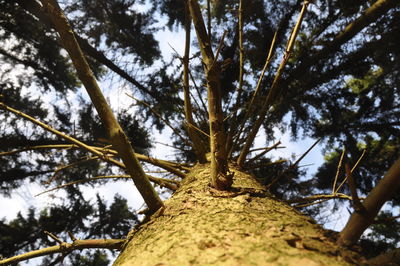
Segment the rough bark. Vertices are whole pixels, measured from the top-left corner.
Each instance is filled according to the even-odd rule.
[[[136,228],[129,234],[127,243],[117,259],[113,265],[297,265],[348,265],[360,263],[361,257],[345,249],[341,249],[331,240],[327,232],[309,218],[301,214],[293,208],[269,195],[259,183],[252,177],[231,167],[235,172],[232,191],[218,191],[209,186],[210,165],[196,165],[181,186],[170,199],[164,202],[165,207],[151,217],[149,221]]]

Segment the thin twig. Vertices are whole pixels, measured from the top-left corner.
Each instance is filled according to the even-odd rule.
[[[243,43],[244,42],[243,37],[243,32],[244,22],[243,13],[244,9],[243,0],[240,0],[239,3],[238,21],[239,31],[239,77],[238,94],[238,98],[241,98],[241,94],[243,89],[244,67],[244,61],[245,57]]]
[[[200,91],[200,89],[196,82],[196,81],[193,76],[189,68],[189,75],[195,89],[198,95],[198,99],[199,98],[202,105],[203,111],[206,116],[208,116],[208,110],[206,105],[204,101],[203,100],[204,97],[202,95]],[[203,121],[205,121],[208,119],[203,118]]]
[[[310,164],[299,165],[298,168],[308,167],[314,165],[314,163],[308,163]]]
[[[212,30],[211,23],[211,9],[210,0],[207,0],[207,17],[208,17],[207,21],[208,31],[207,30],[209,38],[210,40],[210,44],[212,41],[212,35],[211,28]]]
[[[35,195],[35,196],[39,196],[43,194],[47,193],[67,187],[73,185],[85,183],[99,180],[110,179],[127,179],[131,176],[127,175],[117,175],[115,176],[99,176],[85,179],[77,180],[61,185],[58,186],[51,189],[46,190]],[[161,186],[166,187],[172,190],[176,190],[180,183],[179,181],[154,177],[149,175],[146,176],[150,179],[149,180]],[[167,184],[170,183],[172,184]]]
[[[249,152],[251,152],[259,150],[265,150],[254,157],[250,159],[246,162],[246,165],[248,165],[252,163],[263,156],[270,151],[274,149],[282,148],[286,148],[284,147],[279,147],[277,146],[281,144],[281,141],[276,142],[273,146],[264,148],[253,149],[253,150]]]
[[[337,180],[340,172],[341,164],[342,166],[344,156],[346,152],[346,149],[344,148],[341,155],[337,168],[336,174],[335,176],[332,190],[332,194],[335,194],[336,192],[336,186]]]
[[[267,190],[271,188],[280,178],[284,176],[285,173],[296,167],[299,162],[316,146],[321,139],[321,138],[317,140],[316,140],[312,146],[301,156],[296,160],[294,164],[290,165],[289,168],[288,168],[280,173],[276,178],[272,180],[270,184],[267,185]]]
[[[50,179],[46,183],[47,185],[54,181],[57,176],[58,176],[60,172],[66,169],[76,166],[76,165],[84,163],[98,159],[99,159],[99,156],[94,156],[87,158],[71,163],[67,165],[64,165],[57,168],[54,172],[54,173]]]
[[[275,165],[280,164],[287,162],[288,161],[284,159],[280,159],[282,160],[279,160],[271,162],[263,162],[253,165],[247,165],[247,163],[244,167],[244,169],[248,170],[251,169],[255,169],[267,166]]]
[[[254,101],[261,87],[262,81],[266,71],[272,58],[274,50],[278,32],[278,30],[276,30],[274,34],[266,60],[264,66],[260,75],[255,89],[251,100],[248,106],[250,107],[248,108],[252,108]]]
[[[162,145],[168,147],[178,150],[185,152],[187,150],[185,149],[171,145],[166,143],[155,141],[154,143]]]
[[[321,138],[320,138],[318,139],[317,139],[311,147],[304,153],[303,154],[303,155],[298,158],[294,164],[295,167],[310,151],[321,141]]]
[[[364,156],[366,152],[366,150],[363,151],[363,152],[351,170],[351,173],[353,173],[353,172],[357,167],[361,161]],[[346,176],[339,186],[338,187],[335,192],[336,193],[338,192],[343,185],[347,180],[347,174]]]
[[[214,65],[217,61],[221,50],[223,46],[224,40],[227,33],[226,29],[223,33],[222,37],[221,38],[218,46],[217,49],[214,59],[214,60],[211,65],[210,69],[212,69]]]
[[[190,166],[183,164],[173,162],[159,159],[151,157],[137,153],[135,155],[139,161],[143,161],[159,167],[164,169],[182,178],[186,177],[184,173],[178,170],[179,169],[186,171],[190,171]],[[6,154],[4,155],[10,155],[25,151],[32,149],[32,150],[48,148],[51,149],[64,149],[79,148],[79,146],[74,144],[62,144],[60,145],[48,145],[34,146],[16,150],[5,152]],[[87,146],[93,149],[103,155],[99,158],[108,158],[118,154],[118,152],[112,149],[105,148],[101,147],[91,146]],[[120,168],[124,168],[123,164]],[[3,152],[0,156],[4,154]],[[111,154],[112,156],[107,155]],[[163,144],[166,145],[168,144]]]
[[[266,115],[270,108],[275,102],[280,94],[281,89],[278,85],[284,69],[290,57],[294,44],[294,42],[297,36],[307,8],[309,1],[305,0],[303,3],[303,6],[298,18],[297,22],[293,30],[285,51],[285,53],[279,66],[274,79],[262,105],[260,109],[258,117],[246,139],[246,142],[243,146],[237,161],[240,168],[244,163],[249,150],[250,149],[259,130],[265,119]]]
[[[138,160],[146,162],[164,169],[180,177],[184,178],[185,174],[178,170],[179,169],[186,171],[190,171],[190,167],[187,166],[187,164],[183,164],[154,158],[149,156],[144,155],[135,153],[135,154],[138,159]],[[110,149],[98,148],[106,152],[112,154],[117,154],[117,151]]]
[[[71,233],[73,232],[67,231],[68,234],[72,241],[74,241],[79,240]]]
[[[64,149],[67,147],[65,146],[71,147],[71,146],[70,144],[66,145],[64,144],[60,144],[62,145],[44,145],[30,146],[19,149],[4,152],[0,152],[0,157],[4,156],[8,156],[26,151],[36,150],[47,149]],[[77,148],[79,147],[76,145],[71,145],[73,146],[75,146]]]
[[[62,138],[67,141],[77,145],[78,146],[98,156],[103,160],[111,163],[124,169],[125,165],[122,163],[118,161],[111,159],[92,147],[64,133],[57,130],[46,124],[41,122],[34,118],[22,112],[12,108],[1,102],[0,103],[0,107],[6,110],[15,114],[16,115],[24,118],[41,127],[47,131],[51,132]]]
[[[306,207],[322,203],[327,201],[330,199],[323,199],[318,201],[302,204],[300,204],[293,207],[299,208]]]
[[[205,122],[204,118],[202,117],[201,116],[201,107],[198,101],[198,100],[190,90],[189,92],[190,96],[193,101],[195,104],[197,108],[195,108],[195,110],[194,114],[198,121],[196,122],[202,121],[200,122]]]
[[[199,128],[194,125],[189,123],[190,122],[186,122],[186,124],[190,127],[194,128],[196,130],[201,133],[208,138],[210,138],[210,135],[205,132]]]
[[[289,203],[304,203],[312,201],[314,201],[322,199],[337,199],[335,198],[343,199],[352,200],[352,197],[342,193],[337,193],[336,195],[330,194],[331,195],[321,194],[313,195],[308,197],[292,199],[293,200],[289,200]]]
[[[272,146],[260,148],[256,148],[249,151],[249,152],[253,152],[263,150],[263,151],[266,150],[271,150],[277,148],[286,148],[282,146],[283,147],[277,147],[280,143],[281,145],[281,141],[278,141],[278,142],[272,145]]]
[[[47,231],[43,231],[44,233],[45,234],[57,242],[57,243],[61,244],[64,242],[58,238],[58,237],[51,233]]]
[[[139,103],[145,106],[155,115],[167,125],[181,140],[185,142],[186,145],[191,146],[191,145],[186,138],[182,136],[178,130],[174,127],[165,119],[159,114],[146,102],[138,99],[133,96],[128,94],[129,93],[125,93],[127,96],[135,100]]]

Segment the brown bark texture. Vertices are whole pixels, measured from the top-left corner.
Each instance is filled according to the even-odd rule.
[[[209,186],[210,164],[196,165],[184,181],[182,185],[171,198],[164,202],[165,207],[152,216],[148,222],[141,225],[130,232],[127,243],[113,265],[249,265],[354,265],[362,262],[362,258],[356,254],[337,246],[326,231],[313,221],[285,203],[276,199],[267,193],[264,188],[251,176],[237,170],[231,165],[231,169],[235,172],[232,191],[222,191],[216,190]]]

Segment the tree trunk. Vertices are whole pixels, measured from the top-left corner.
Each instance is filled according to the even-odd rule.
[[[182,185],[169,200],[165,201],[165,207],[161,209],[152,216],[149,221],[134,229],[128,236],[129,240],[113,265],[273,265],[348,265],[361,263],[362,257],[345,249],[340,249],[329,236],[329,233],[311,220],[283,202],[276,199],[269,195],[261,185],[252,177],[231,167],[235,171],[233,187],[231,191],[220,191],[209,187],[210,173],[210,168],[209,164],[195,166],[187,176]]]

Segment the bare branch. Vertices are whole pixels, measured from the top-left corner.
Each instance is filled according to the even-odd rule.
[[[129,93],[125,93],[127,96],[133,99],[139,103],[145,106],[155,115],[167,125],[182,141],[186,143],[186,145],[191,146],[191,145],[185,137],[181,135],[179,131],[174,127],[165,119],[152,108],[151,108],[150,104],[144,101],[138,99],[133,96],[128,94]]]
[[[137,88],[143,93],[149,95],[153,98],[159,100],[160,98],[157,94],[151,91],[147,87],[143,86],[140,82],[135,79],[105,56],[104,53],[91,46],[87,40],[77,35],[76,34],[76,38],[79,44],[85,53],[93,58],[117,74],[124,79],[132,84]],[[53,24],[50,20],[43,12],[41,9],[41,7],[36,0],[30,0],[26,1],[22,0],[17,0],[18,5],[32,14],[40,20],[44,24],[49,28],[54,28]]]
[[[312,202],[323,199],[342,199],[353,200],[352,197],[342,193],[336,193],[335,195],[333,194],[327,195],[323,194],[319,194],[307,197],[294,199],[289,201],[289,203],[305,203]],[[300,205],[296,205],[295,207],[300,207]]]
[[[359,196],[358,198],[356,183],[351,171],[350,167],[348,163],[345,164],[345,169],[347,177],[347,179],[349,187],[353,200],[353,206],[355,211],[358,212],[362,212],[364,211],[364,207],[360,201]]]
[[[397,193],[400,188],[400,184],[399,180],[400,176],[400,159],[398,159],[392,166],[386,174],[372,190],[363,202],[365,210],[364,212],[354,212],[351,216],[345,227],[341,232],[339,236],[338,243],[340,245],[346,246],[354,244],[373,221],[381,208],[386,201],[393,197],[394,194]]]
[[[8,106],[1,102],[0,103],[0,108],[2,108],[7,111],[14,113],[14,114],[24,118],[41,127],[47,131],[51,132],[67,141],[76,145],[79,147],[84,149],[98,156],[104,160],[122,168],[126,168],[124,164],[118,161],[112,159],[106,156],[101,152],[94,148],[64,133],[57,130],[46,124],[41,122],[30,116],[22,112],[12,108]],[[4,152],[6,153],[1,153],[0,156],[13,154],[11,153],[13,152]],[[24,148],[26,149],[19,150],[17,151],[22,151],[30,148]],[[73,145],[71,146],[69,147],[73,147]]]
[[[128,175],[115,175],[113,176],[97,176],[95,177],[78,180],[73,181],[44,191],[37,194],[34,196],[39,196],[43,194],[47,193],[67,187],[73,185],[91,182],[100,180],[111,179],[127,179],[131,177]],[[174,191],[179,187],[180,182],[178,181],[167,179],[154,177],[149,175],[147,175],[150,181],[151,181],[159,185],[159,186],[168,188]]]
[[[62,44],[69,54],[76,69],[79,77],[86,89],[95,107],[111,141],[113,146],[118,152],[118,154],[124,163],[135,184],[149,208],[151,212],[154,212],[164,204],[146,176],[138,160],[135,155],[134,151],[125,134],[120,126],[100,89],[80,47],[68,22],[56,0],[41,0],[44,11],[49,17],[60,36]]]
[[[366,150],[363,151],[363,152],[351,170],[351,173],[356,169],[363,158],[366,152]],[[337,188],[335,191],[336,194],[347,180],[347,174],[344,179],[341,183]]]
[[[293,164],[289,166],[289,168],[281,172],[276,178],[272,180],[270,184],[267,185],[267,189],[270,189],[279,179],[283,177],[285,173],[295,168],[302,159],[316,146],[321,139],[317,139],[312,146],[297,159]]]
[[[243,166],[244,162],[249,150],[252,145],[255,138],[265,118],[267,113],[276,100],[280,93],[278,83],[288,60],[290,57],[293,46],[298,33],[306,10],[310,1],[306,0],[303,2],[303,6],[296,24],[288,41],[286,48],[285,53],[279,66],[274,79],[266,97],[260,110],[258,118],[252,128],[249,134],[238,158],[237,163],[239,167]]]
[[[278,142],[271,146],[272,147],[260,148],[254,149],[248,152],[255,152],[253,151],[263,150],[263,151],[251,159],[246,162],[246,165],[249,165],[255,161],[263,156],[270,151],[274,149],[283,148],[285,147],[278,147],[281,143],[281,141],[278,141]]]
[[[239,3],[238,17],[239,37],[239,79],[238,94],[238,98],[240,98],[243,87],[244,69],[244,65],[245,53],[243,43],[244,42],[243,35],[244,20],[243,16],[244,10],[243,0],[240,0]]]
[[[249,106],[249,108],[252,108],[254,101],[258,94],[261,87],[262,81],[266,71],[272,59],[274,48],[275,50],[276,39],[277,41],[278,30],[276,30],[274,34],[266,60],[259,78],[254,92],[251,100]]]
[[[211,168],[211,183],[214,188],[221,190],[229,189],[232,184],[233,173],[229,172],[226,149],[226,139],[223,121],[222,100],[220,84],[220,64],[217,60],[217,56],[214,57],[211,45],[210,37],[207,33],[199,5],[197,0],[189,0],[189,7],[194,26],[196,31],[197,37],[202,55],[207,84],[208,94],[208,108],[210,131]]]
[[[254,110],[256,106],[254,103],[254,101],[259,92],[261,88],[262,81],[269,64],[272,60],[273,52],[274,51],[277,38],[278,34],[278,30],[276,30],[274,34],[266,60],[263,68],[259,78],[254,92],[252,98],[247,106],[248,106],[248,108],[244,117],[241,122],[237,125],[238,123],[236,119],[232,122],[232,125],[230,129],[230,134],[232,134],[230,138],[235,139],[231,145],[233,146],[229,148],[228,149],[231,154],[232,147],[236,146],[241,134],[242,134],[246,121],[247,121],[251,114]],[[233,114],[237,115],[236,114],[237,110],[239,107],[239,97],[237,97],[236,106],[234,109]],[[236,127],[240,128],[237,130],[236,136],[234,136],[233,137],[232,131],[233,132],[235,127]]]
[[[48,255],[60,253],[68,253],[74,250],[78,250],[94,248],[112,249],[121,250],[122,246],[126,240],[124,239],[90,239],[88,240],[76,240],[71,243],[63,242],[59,245],[45,248],[29,252],[6,259],[0,260],[0,265],[16,264],[21,261],[25,261],[30,259]]]
[[[386,13],[390,9],[394,7],[400,3],[396,0],[377,0],[374,4],[367,9],[363,14],[354,21],[346,26],[344,30],[337,35],[332,42],[321,51],[320,54],[329,50],[337,50],[341,45],[354,37],[358,33],[367,26]]]
[[[186,171],[188,171],[191,169],[183,164],[162,160],[144,155],[135,152],[136,157],[140,160],[154,165],[164,169],[182,178],[186,175],[178,170],[179,169]],[[72,149],[79,148],[79,145],[69,144],[61,144],[59,145],[43,145],[28,147],[21,149],[14,150],[0,153],[0,157],[3,156],[10,155],[30,150],[45,149]],[[92,146],[87,146],[93,149],[97,152],[103,156],[99,157],[102,159],[106,158],[111,159],[106,155],[109,154],[114,155],[118,155],[117,151],[107,148]],[[122,163],[120,167],[124,169],[125,167]]]
[[[186,9],[185,18],[185,49],[184,56],[182,60],[183,66],[183,79],[184,101],[184,105],[185,115],[187,130],[189,137],[192,141],[192,146],[197,158],[200,163],[204,163],[207,161],[205,155],[207,152],[206,146],[200,136],[198,131],[193,130],[197,128],[193,119],[192,111],[192,107],[190,99],[189,80],[189,62],[190,42],[191,34],[190,36],[191,28],[191,20],[189,8],[187,1],[185,1],[185,11]]]
[[[333,195],[336,194],[337,190],[336,192],[336,185],[338,177],[340,172],[341,166],[342,165],[344,156],[346,152],[346,149],[344,148],[341,155],[337,168],[336,174],[334,180],[333,186],[332,189],[332,193]]]

